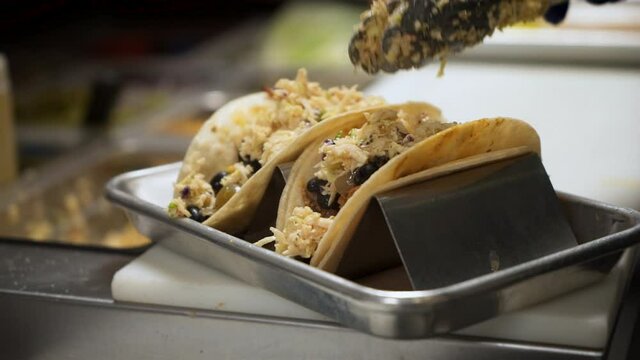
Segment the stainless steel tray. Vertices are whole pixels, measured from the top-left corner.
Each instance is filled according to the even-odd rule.
[[[7,239],[64,244],[82,247],[106,248],[139,252],[147,247],[151,241],[137,234],[122,211],[103,199],[101,191],[107,182],[114,176],[123,172],[176,161],[182,158],[188,142],[152,139],[130,138],[104,138],[76,149],[71,153],[57,159],[44,166],[27,172],[19,179],[12,184],[0,190],[0,239]]]
[[[620,259],[624,250],[640,242],[640,213],[630,209],[621,208],[565,194],[560,194],[564,210],[580,245],[576,247],[510,268],[449,286],[432,290],[414,291],[384,291],[364,286],[258,247],[238,238],[186,219],[176,220],[169,218],[165,211],[165,199],[154,203],[145,189],[150,186],[157,188],[163,185],[169,193],[180,165],[176,163],[122,174],[107,184],[107,198],[125,208],[137,229],[150,238],[176,251],[246,282],[266,289],[328,316],[347,326],[379,336],[394,338],[423,338],[452,331],[506,312],[522,308],[554,297],[602,279]]]

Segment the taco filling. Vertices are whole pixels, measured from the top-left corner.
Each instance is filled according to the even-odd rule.
[[[289,256],[311,257],[335,216],[341,208],[358,189],[367,180],[390,160],[407,150],[415,144],[456,124],[444,123],[438,118],[432,118],[426,114],[410,114],[402,110],[382,110],[365,114],[367,121],[361,128],[352,129],[346,133],[339,132],[335,137],[324,140],[319,149],[320,160],[316,165],[317,172],[307,182],[304,191],[304,206],[295,208],[282,229],[271,228],[274,235],[266,238],[255,244],[260,246],[274,241],[276,252]]]
[[[249,111],[250,116],[239,117],[232,119],[235,126],[232,131],[221,128],[217,130],[233,143],[237,152],[238,161],[227,166],[224,170],[217,173],[210,179],[204,179],[202,174],[189,174],[175,185],[175,196],[169,205],[169,214],[174,217],[189,217],[200,222],[204,221],[234,196],[249,179],[254,174],[298,137],[323,120],[345,112],[383,104],[383,99],[376,97],[366,97],[354,87],[332,87],[325,90],[318,83],[308,81],[306,70],[300,69],[295,80],[283,79],[276,82],[275,86],[264,90],[270,102],[260,105],[256,105]],[[199,161],[208,161],[204,158]]]

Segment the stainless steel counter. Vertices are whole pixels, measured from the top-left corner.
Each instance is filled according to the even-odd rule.
[[[604,354],[598,351],[542,346],[532,344],[499,342],[488,339],[454,336],[411,341],[396,341],[373,337],[327,322],[291,320],[264,316],[251,316],[215,311],[204,311],[170,307],[115,303],[110,292],[111,278],[116,271],[136,256],[132,254],[13,242],[0,242],[0,340],[0,352],[6,359],[127,359],[198,359],[227,358],[231,359],[262,358],[292,359],[311,358],[390,359],[394,358],[477,359],[515,358],[524,359],[602,359]]]
[[[0,242],[0,293],[60,300],[83,300],[102,303],[112,303],[110,284],[114,273],[134,258],[135,254],[125,254],[101,250],[89,250],[76,248],[69,246],[43,245],[15,241],[17,242]]]

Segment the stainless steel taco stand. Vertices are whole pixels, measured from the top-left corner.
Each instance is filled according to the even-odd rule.
[[[387,291],[372,288],[320,270],[298,261],[284,257],[266,249],[259,248],[244,240],[207,227],[188,219],[177,220],[168,218],[164,208],[144,200],[144,187],[156,177],[176,172],[177,164],[124,174],[114,179],[108,186],[107,193],[110,200],[126,208],[135,225],[141,232],[170,249],[250,284],[261,287],[327,316],[349,327],[379,336],[402,339],[422,338],[446,333],[492,317],[546,300],[602,279],[620,259],[624,250],[640,241],[640,214],[635,211],[616,207],[560,193],[561,205],[578,245],[497,271],[429,290],[407,291]],[[566,247],[567,242],[560,242],[560,248]]]
[[[576,247],[577,243],[570,226],[561,210],[559,202],[539,157],[535,154],[525,154],[515,150],[477,157],[472,161],[458,161],[454,170],[449,165],[442,174],[431,170],[427,180],[415,175],[416,180],[386,187],[385,191],[376,195],[340,263],[337,274],[349,278],[359,278],[402,265],[412,286],[408,289],[420,290],[433,289],[450,285],[514,266],[564,250]]]

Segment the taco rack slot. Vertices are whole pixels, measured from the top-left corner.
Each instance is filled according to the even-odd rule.
[[[240,237],[247,241],[253,243],[271,234],[269,229],[276,225],[276,216],[281,195],[294,162],[289,162],[277,166],[273,174],[262,199],[257,208],[256,213],[245,234]]]

